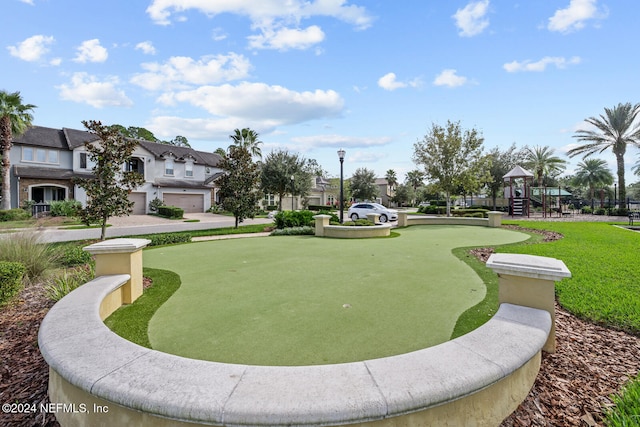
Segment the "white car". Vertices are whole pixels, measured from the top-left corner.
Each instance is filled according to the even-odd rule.
[[[365,203],[356,203],[351,206],[348,211],[348,217],[355,221],[358,219],[367,219],[367,214],[374,213],[379,215],[379,219],[381,223],[385,223],[388,221],[396,221],[398,217],[397,210],[389,209],[382,205],[377,203],[363,202]]]

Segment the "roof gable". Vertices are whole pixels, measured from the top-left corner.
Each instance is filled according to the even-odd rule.
[[[30,145],[35,146],[62,149],[69,149],[66,140],[62,131],[58,129],[36,126],[31,126],[24,133],[13,140],[14,144]]]

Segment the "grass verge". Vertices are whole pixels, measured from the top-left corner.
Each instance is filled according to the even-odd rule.
[[[118,335],[128,340],[144,347],[151,348],[148,335],[148,325],[149,321],[158,308],[180,287],[180,278],[177,274],[170,271],[150,268],[143,268],[143,276],[151,278],[154,285],[144,291],[143,295],[137,299],[135,304],[127,305],[121,307],[113,313],[105,320],[105,324],[114,332]]]
[[[605,425],[612,427],[625,427],[640,426],[640,376],[638,376],[624,387],[620,394],[611,397],[615,406],[605,412]]]

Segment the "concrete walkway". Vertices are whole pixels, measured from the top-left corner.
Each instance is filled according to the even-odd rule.
[[[111,217],[108,222],[111,226],[107,228],[106,233],[107,238],[122,237],[136,235],[214,229],[235,226],[235,219],[232,217],[207,213],[197,213],[193,214],[186,214],[184,220],[171,220],[149,215],[132,215],[124,217]],[[41,241],[46,242],[57,242],[99,239],[101,232],[100,228],[72,229],[66,229],[62,227],[42,227],[37,229],[41,234]],[[266,224],[272,224],[274,220],[265,218],[246,219],[241,225]],[[9,238],[14,233],[0,233],[0,238]],[[200,222],[185,222],[185,220],[197,220]],[[17,233],[25,230],[16,230]]]

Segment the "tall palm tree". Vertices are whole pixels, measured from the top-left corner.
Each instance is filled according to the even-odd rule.
[[[4,90],[0,92],[0,149],[2,160],[1,166],[2,174],[2,180],[0,209],[5,210],[11,208],[10,179],[10,165],[9,152],[12,145],[13,137],[21,135],[31,126],[33,118],[31,111],[37,106],[30,104],[23,104],[22,98],[19,92],[9,93]]]
[[[385,178],[390,189],[393,190],[398,183],[397,176],[395,170],[391,169],[389,169],[386,173]]]
[[[414,191],[419,187],[423,185],[424,175],[425,174],[421,171],[416,169],[416,170],[409,171],[406,175],[405,180],[406,183],[411,186],[414,190]]]
[[[534,147],[525,147],[523,151],[525,167],[533,171],[537,178],[539,188],[543,186],[543,181],[545,176],[554,176],[565,170],[566,161],[554,155],[555,150],[547,146],[543,147],[538,146]]]
[[[235,129],[233,134],[229,136],[233,140],[233,145],[241,147],[247,149],[250,154],[255,157],[262,158],[260,144],[264,143],[259,140],[259,134],[255,131],[248,128],[244,128],[242,129]]]
[[[575,185],[584,186],[588,186],[592,209],[594,206],[594,192],[596,187],[599,187],[612,184],[614,180],[614,176],[610,171],[605,160],[599,159],[586,159],[577,165],[577,169],[573,181]]]
[[[584,121],[598,129],[596,130],[577,130],[574,137],[585,144],[568,151],[570,158],[583,153],[583,159],[594,154],[603,152],[610,149],[616,157],[619,194],[620,200],[624,201],[626,197],[624,156],[626,152],[627,145],[634,145],[640,147],[640,124],[634,123],[637,116],[640,112],[640,104],[621,103],[610,109],[605,107],[605,115],[600,114],[599,118],[590,117]]]

